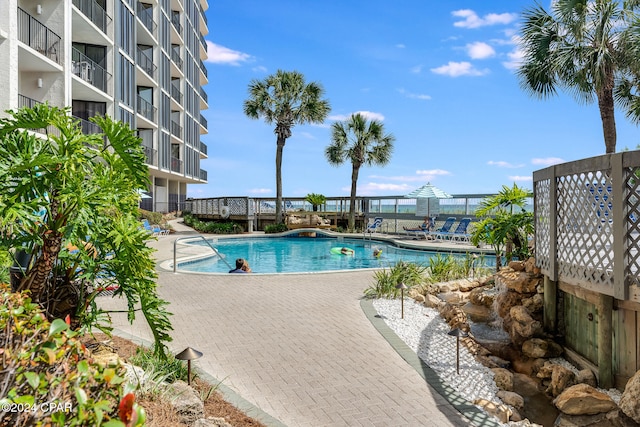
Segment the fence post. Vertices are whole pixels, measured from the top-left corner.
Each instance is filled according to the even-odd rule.
[[[619,153],[610,155],[610,159],[612,190],[613,207],[612,211],[613,219],[613,275],[614,297],[620,300],[626,300],[628,297],[628,289],[625,278],[625,262],[624,257],[626,242],[625,233],[628,217],[625,207],[624,189],[625,187],[623,165],[623,153]]]
[[[604,389],[608,389],[612,388],[614,384],[613,365],[613,322],[612,318],[613,310],[613,297],[603,294],[599,294],[598,309],[598,321],[597,332],[598,346],[597,355],[598,359],[599,387]]]

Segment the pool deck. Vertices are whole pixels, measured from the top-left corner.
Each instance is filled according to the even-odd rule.
[[[361,300],[363,290],[373,283],[373,271],[346,271],[326,273],[281,274],[215,275],[174,273],[161,267],[162,261],[172,258],[174,239],[195,233],[178,222],[172,222],[176,233],[148,243],[157,250],[159,295],[171,303],[173,338],[169,348],[176,353],[189,346],[205,354],[193,364],[201,376],[215,384],[221,381],[220,391],[233,403],[268,426],[402,426],[428,425],[439,426],[497,425],[494,421],[440,382],[434,374],[377,318],[369,303]],[[112,318],[116,333],[146,345],[153,339],[139,311],[136,321],[130,326],[124,313],[112,313]],[[127,307],[123,300],[101,297],[98,303],[105,309],[120,310]],[[443,247],[453,244],[458,251],[464,245],[444,242],[412,241],[413,245]]]

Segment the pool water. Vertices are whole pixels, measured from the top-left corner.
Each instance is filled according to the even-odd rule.
[[[318,272],[323,271],[380,268],[392,266],[401,260],[408,262],[428,264],[430,258],[436,256],[437,252],[403,249],[382,242],[354,239],[283,237],[274,237],[270,238],[235,238],[214,240],[212,244],[227,262],[235,268],[235,259],[244,258],[248,261],[254,273]],[[177,268],[183,271],[220,273],[229,271],[229,266],[217,256],[212,255],[211,257],[179,263]],[[332,248],[342,248],[342,246],[354,250],[354,255],[347,255],[332,253]],[[380,257],[374,257],[373,253],[375,249],[383,249]],[[453,254],[463,260],[466,254]],[[192,244],[207,245],[201,241]]]

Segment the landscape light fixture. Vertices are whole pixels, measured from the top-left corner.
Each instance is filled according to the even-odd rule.
[[[456,348],[456,371],[459,376],[459,368],[460,362],[459,358],[460,342],[460,338],[463,337],[468,337],[468,333],[458,328],[456,328],[448,332],[448,335],[457,337],[456,338],[457,345]]]
[[[401,291],[401,319],[405,318],[404,317],[404,290],[408,288],[403,282],[402,282],[397,285],[396,284],[396,289],[400,289]]]
[[[188,385],[190,385],[191,377],[191,361],[199,358],[203,356],[203,353],[196,350],[188,346],[186,349],[176,355],[175,358],[179,360],[187,360],[188,370]]]

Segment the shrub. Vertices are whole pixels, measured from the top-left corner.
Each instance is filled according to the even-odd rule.
[[[162,213],[158,212],[154,212],[148,211],[141,209],[139,209],[139,215],[141,219],[146,219],[148,220],[150,224],[160,224],[163,222],[163,218]]]
[[[278,233],[283,232],[288,230],[286,224],[270,224],[265,226],[264,231],[267,234]]]
[[[205,222],[190,214],[184,214],[184,224],[191,227],[197,231],[205,233],[220,234],[229,234],[240,233],[244,231],[242,226],[232,221],[219,222],[215,221],[211,221]]]
[[[421,264],[409,263],[400,261],[388,269],[377,271],[374,276],[376,282],[364,291],[365,298],[397,298],[401,291],[395,287],[400,283],[404,283],[408,288],[418,285],[422,285],[425,281],[425,275],[427,268]]]
[[[121,385],[124,381],[124,370],[122,366],[105,368],[93,362],[89,353],[66,323],[59,318],[49,323],[41,310],[25,293],[11,293],[8,284],[0,286],[0,340],[3,344],[2,370],[0,376],[0,404],[5,408],[15,407],[16,411],[0,411],[0,425],[15,425],[98,426],[110,420],[111,425],[122,425],[117,422],[118,399],[121,394]]]
[[[129,359],[130,363],[140,367],[146,372],[152,372],[164,378],[166,381],[171,383],[177,380],[187,381],[187,377],[188,373],[186,364],[182,361],[178,360],[174,356],[170,354],[165,357],[160,357],[151,350],[140,347],[136,349],[136,354]]]

